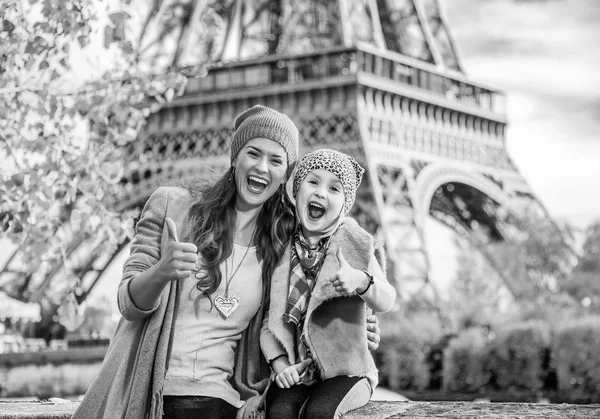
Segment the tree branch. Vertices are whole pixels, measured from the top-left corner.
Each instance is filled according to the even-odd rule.
[[[21,172],[25,172],[25,169],[23,165],[17,158],[12,150],[12,148],[8,141],[4,136],[4,135],[0,134],[0,139],[6,146],[8,153],[8,154],[13,160]]]

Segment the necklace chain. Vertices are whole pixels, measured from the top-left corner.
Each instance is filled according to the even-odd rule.
[[[231,276],[229,276],[229,273],[227,261],[225,261],[226,284],[225,285],[225,297],[227,300],[228,296],[229,286],[233,278],[237,272],[240,268],[248,252],[253,241],[257,226],[255,225],[249,244],[246,248],[246,250],[235,270],[233,270],[234,263],[235,249],[235,245],[232,250],[232,255],[231,260],[232,258],[231,267],[233,272]]]

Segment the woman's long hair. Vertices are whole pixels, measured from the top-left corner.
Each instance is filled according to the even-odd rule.
[[[191,193],[199,198],[190,208],[187,221],[192,225],[187,241],[194,243],[198,248],[204,270],[199,276],[196,287],[206,296],[212,295],[221,284],[222,278],[220,266],[232,253],[236,218],[235,204],[237,192],[237,188],[234,178],[234,168],[232,167],[212,185],[187,186]],[[262,263],[263,290],[269,291],[273,273],[292,237],[295,227],[295,215],[292,204],[285,191],[285,185],[282,185],[273,196],[265,202],[258,216],[255,237],[258,258]]]

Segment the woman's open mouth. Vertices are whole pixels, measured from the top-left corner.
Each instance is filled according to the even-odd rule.
[[[248,188],[251,192],[257,193],[261,193],[267,188],[269,184],[268,181],[260,177],[255,176],[251,175],[252,176],[248,176],[247,180]]]

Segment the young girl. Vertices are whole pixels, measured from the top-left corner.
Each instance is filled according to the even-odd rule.
[[[367,306],[377,312],[389,311],[394,305],[396,294],[375,257],[373,237],[350,218],[345,218],[353,204],[364,170],[351,156],[333,150],[321,149],[305,155],[299,166],[293,184],[298,226],[292,245],[291,270],[289,277],[272,277],[269,314],[263,320],[261,335],[261,348],[273,371],[275,378],[265,397],[267,418],[298,418],[302,411],[304,418],[337,418],[367,403],[377,382],[377,370],[368,349],[364,325]]]

